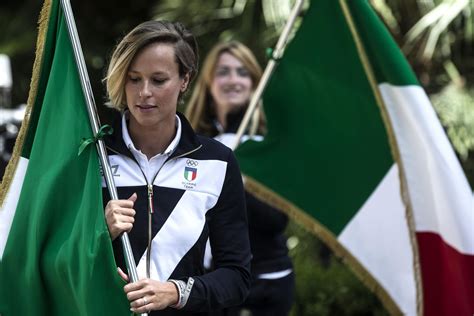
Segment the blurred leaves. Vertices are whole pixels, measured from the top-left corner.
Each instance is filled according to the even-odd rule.
[[[11,96],[14,104],[25,103],[27,98],[35,53],[36,41],[37,33],[36,24],[40,11],[42,3],[35,0],[16,1],[8,0],[2,0],[0,7],[0,43],[0,54],[6,54],[10,57],[12,66],[13,87]]]
[[[273,48],[296,0],[209,0],[205,1],[197,0],[162,0],[157,3],[153,10],[153,17],[157,19],[180,20],[196,35],[201,51],[201,57],[205,56],[208,50],[217,42],[234,39],[245,43],[256,55],[262,66],[266,65],[266,49],[269,47]],[[305,8],[309,6],[310,0],[305,0]]]
[[[445,56],[451,55],[450,44],[454,41],[455,37],[469,41],[472,43],[474,39],[472,32],[472,26],[474,22],[472,15],[474,8],[473,2],[469,0],[444,0],[424,15],[410,30],[406,35],[406,41],[404,47],[408,53],[420,42],[422,47],[421,54],[422,58],[429,59],[433,57],[439,41],[442,48],[438,51]]]
[[[474,89],[469,89],[458,86],[454,84],[450,84],[444,88],[438,93],[431,96],[431,99],[441,121],[447,128],[447,133],[455,149],[463,160],[467,159],[469,151],[474,149]]]
[[[0,52],[12,56],[27,53],[31,53],[31,47],[35,45],[36,41],[36,35],[34,25],[29,30],[29,32],[25,32],[25,20],[36,19],[39,14],[40,5],[34,6],[30,1],[26,1],[21,5],[13,5],[13,3],[5,3],[0,11],[0,28],[3,32],[0,32]],[[31,11],[31,7],[37,8],[37,11]],[[15,40],[10,40],[15,37]]]
[[[392,9],[385,0],[371,0],[370,2],[372,6],[383,18],[383,19],[390,29],[397,34],[401,33],[400,32],[399,26],[398,22],[393,13]]]
[[[297,239],[298,243],[290,251],[294,266],[296,281],[296,294],[291,316],[307,315],[330,316],[334,315],[343,316],[353,316],[388,315],[376,296],[368,291],[364,284],[337,258],[330,251],[320,240],[297,224],[291,221],[287,231],[290,241]]]
[[[447,133],[454,148],[459,155],[465,173],[472,188],[474,188],[474,86],[469,88],[452,83],[444,88],[438,93],[432,95],[431,98],[433,105],[442,123],[446,128]]]

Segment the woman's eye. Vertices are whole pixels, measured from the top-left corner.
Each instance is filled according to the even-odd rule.
[[[154,84],[160,85],[166,82],[166,79],[157,78],[153,78],[155,79],[152,79]]]
[[[220,68],[216,70],[216,76],[225,76],[229,74],[230,72],[231,71],[227,68]]]
[[[139,82],[140,78],[138,77],[129,77],[129,81],[133,83]]]
[[[237,70],[237,74],[242,77],[246,77],[250,76],[250,75],[249,71],[245,68],[238,68]]]

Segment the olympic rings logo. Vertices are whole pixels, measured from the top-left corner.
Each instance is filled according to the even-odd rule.
[[[195,167],[198,165],[198,161],[189,159],[186,161],[186,165],[188,166]]]

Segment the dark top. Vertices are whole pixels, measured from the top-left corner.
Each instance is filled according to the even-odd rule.
[[[289,220],[287,215],[279,210],[262,201],[247,191],[245,193],[246,197],[250,242],[252,254],[251,271],[254,278],[258,278],[258,274],[275,272],[292,269],[292,263],[288,253],[288,249],[286,243],[287,239],[284,233]],[[227,126],[223,133],[236,133],[239,127],[245,113],[245,108],[238,111],[232,112],[227,115]],[[207,136],[214,137],[218,135],[221,128],[215,122],[212,134]]]
[[[152,237],[153,235],[151,278],[160,280],[175,279],[186,281],[192,276],[195,281],[188,302],[181,311],[169,307],[163,311],[153,312],[149,315],[205,315],[207,311],[228,307],[242,303],[248,294],[251,279],[249,270],[251,256],[248,235],[244,193],[240,171],[232,151],[215,140],[195,135],[190,125],[184,117],[178,113],[182,128],[181,138],[176,149],[167,160],[152,183],[153,192]],[[133,155],[126,147],[122,137],[121,119],[117,117],[114,124],[114,134],[105,138],[119,198],[126,199],[135,192],[139,195],[134,207],[136,213],[134,226],[129,236],[138,270],[143,269],[145,254],[148,242],[148,183]],[[204,273],[203,260],[206,242],[208,238],[214,250],[215,270],[209,273]],[[125,265],[120,238],[116,238],[113,244],[117,265],[125,270]],[[104,206],[110,198],[103,182]]]

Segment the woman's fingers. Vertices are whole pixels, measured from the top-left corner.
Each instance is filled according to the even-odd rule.
[[[130,306],[135,309],[137,309],[145,306],[151,303],[147,298],[148,297],[144,296],[132,301],[131,300]]]
[[[141,297],[146,294],[149,289],[147,289],[147,288],[149,284],[149,279],[143,279],[132,283],[130,283],[124,286],[124,290],[127,294],[127,298],[131,301]]]
[[[134,217],[136,213],[133,207],[135,202],[137,198],[137,194],[133,193],[127,200],[112,200],[108,202],[106,206],[105,211],[106,220],[112,240],[118,237],[121,233],[126,232],[130,232],[133,227]]]
[[[135,193],[134,193],[127,199],[130,201],[135,202],[137,198],[137,194]]]
[[[127,233],[131,231],[133,227],[134,219],[133,217],[132,217],[120,215],[113,218],[115,219],[111,222],[111,223],[110,227],[117,237],[119,234],[123,232],[127,232]]]
[[[127,298],[130,302],[131,310],[136,313],[141,313],[148,312],[152,310],[162,310],[173,304],[176,304],[178,294],[175,285],[170,282],[161,282],[145,278],[133,283],[126,284],[123,290],[127,293]]]
[[[127,294],[127,298],[130,302],[131,310],[136,313],[142,313],[149,312],[152,308],[152,303],[153,291],[150,291],[147,284],[139,281],[138,282],[127,284],[124,289]]]
[[[124,208],[129,209],[133,209],[135,201],[137,200],[137,195],[138,194],[134,193],[126,200],[122,199],[123,200],[111,200],[107,203],[106,208],[107,209],[112,210]]]
[[[143,300],[145,299],[140,299],[137,301],[141,301],[138,303],[142,305],[140,305],[135,307],[133,307],[131,303],[131,306],[130,311],[137,314],[146,313],[148,313],[153,310],[153,304],[146,301]]]
[[[118,266],[117,270],[120,276],[124,281],[128,282],[129,280],[129,278],[127,274],[123,272],[123,270],[119,267]]]
[[[107,209],[108,207],[111,211],[124,208],[127,209],[133,209],[134,203],[134,201],[130,200],[113,200],[109,201],[106,207]]]
[[[107,223],[111,234],[114,240],[120,233],[125,232],[130,232],[133,227],[135,211],[133,210],[125,210],[125,209],[117,213],[109,216],[107,216]]]
[[[133,219],[136,213],[134,209],[132,208],[117,208],[112,211],[114,216],[118,217],[122,219],[128,217],[132,219]]]

